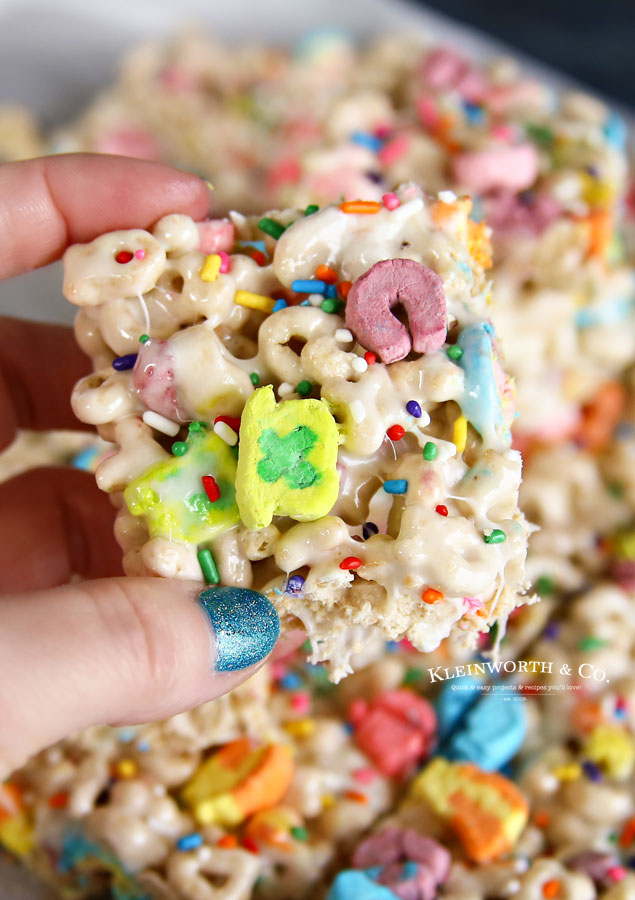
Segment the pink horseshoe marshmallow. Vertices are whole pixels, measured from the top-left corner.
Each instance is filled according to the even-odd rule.
[[[453,168],[455,180],[462,186],[477,194],[497,189],[508,189],[514,191],[519,191],[532,187],[538,172],[538,155],[533,145],[525,143],[512,147],[496,147],[486,150],[464,153],[457,156],[454,161]]]
[[[442,279],[431,269],[413,260],[397,258],[378,262],[353,283],[347,298],[346,324],[363,346],[378,354],[385,365],[406,358],[412,346],[417,353],[433,352],[443,345],[447,331],[446,302]],[[399,301],[407,311],[412,341],[405,326],[390,311]]]

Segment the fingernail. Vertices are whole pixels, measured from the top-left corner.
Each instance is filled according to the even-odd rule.
[[[280,626],[278,615],[272,603],[264,596],[256,591],[237,587],[224,586],[206,589],[199,596],[198,602],[210,621],[213,628],[216,645],[215,670],[221,672],[237,671],[257,663],[271,652],[279,636]]]

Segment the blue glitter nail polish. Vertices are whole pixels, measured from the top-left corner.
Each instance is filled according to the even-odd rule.
[[[241,670],[260,661],[271,652],[279,636],[280,626],[278,615],[272,603],[263,595],[252,590],[236,587],[224,586],[207,589],[200,594],[198,602],[210,621],[214,630],[217,648],[215,670],[219,672],[225,672]]]

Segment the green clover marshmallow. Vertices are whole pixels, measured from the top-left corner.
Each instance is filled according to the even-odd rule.
[[[277,404],[271,385],[255,390],[247,401],[241,420],[239,454],[236,481],[236,497],[242,521],[249,529],[259,529],[269,525],[274,515],[288,516],[298,521],[311,521],[327,514],[336,502],[339,489],[339,475],[336,468],[339,434],[337,425],[324,401],[312,399],[290,400]]]

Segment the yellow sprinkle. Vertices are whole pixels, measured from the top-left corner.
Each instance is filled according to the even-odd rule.
[[[312,735],[315,730],[315,720],[310,718],[306,718],[288,722],[284,724],[285,730],[294,737],[307,737]]]
[[[27,818],[26,813],[22,812],[16,816],[0,823],[0,846],[3,846],[15,855],[21,857],[29,854],[34,844],[34,831],[32,826]]]
[[[466,446],[467,436],[467,421],[465,416],[461,415],[454,421],[453,436],[453,442],[456,446],[457,454],[461,454],[464,450]]]
[[[237,290],[234,296],[234,302],[242,306],[256,310],[271,313],[275,302],[272,298],[243,290]]]
[[[582,770],[580,765],[576,763],[570,763],[568,764],[564,764],[553,770],[553,774],[561,781],[574,781],[580,778],[582,773]]]
[[[130,759],[123,759],[118,761],[116,768],[117,775],[121,778],[133,778],[137,773],[137,766],[134,760]]]
[[[202,268],[201,269],[199,275],[201,279],[206,282],[212,282],[216,280],[222,263],[221,257],[217,254],[209,254],[206,258]]]
[[[323,809],[327,809],[332,807],[336,803],[335,797],[331,794],[324,794],[321,798],[322,805]]]

